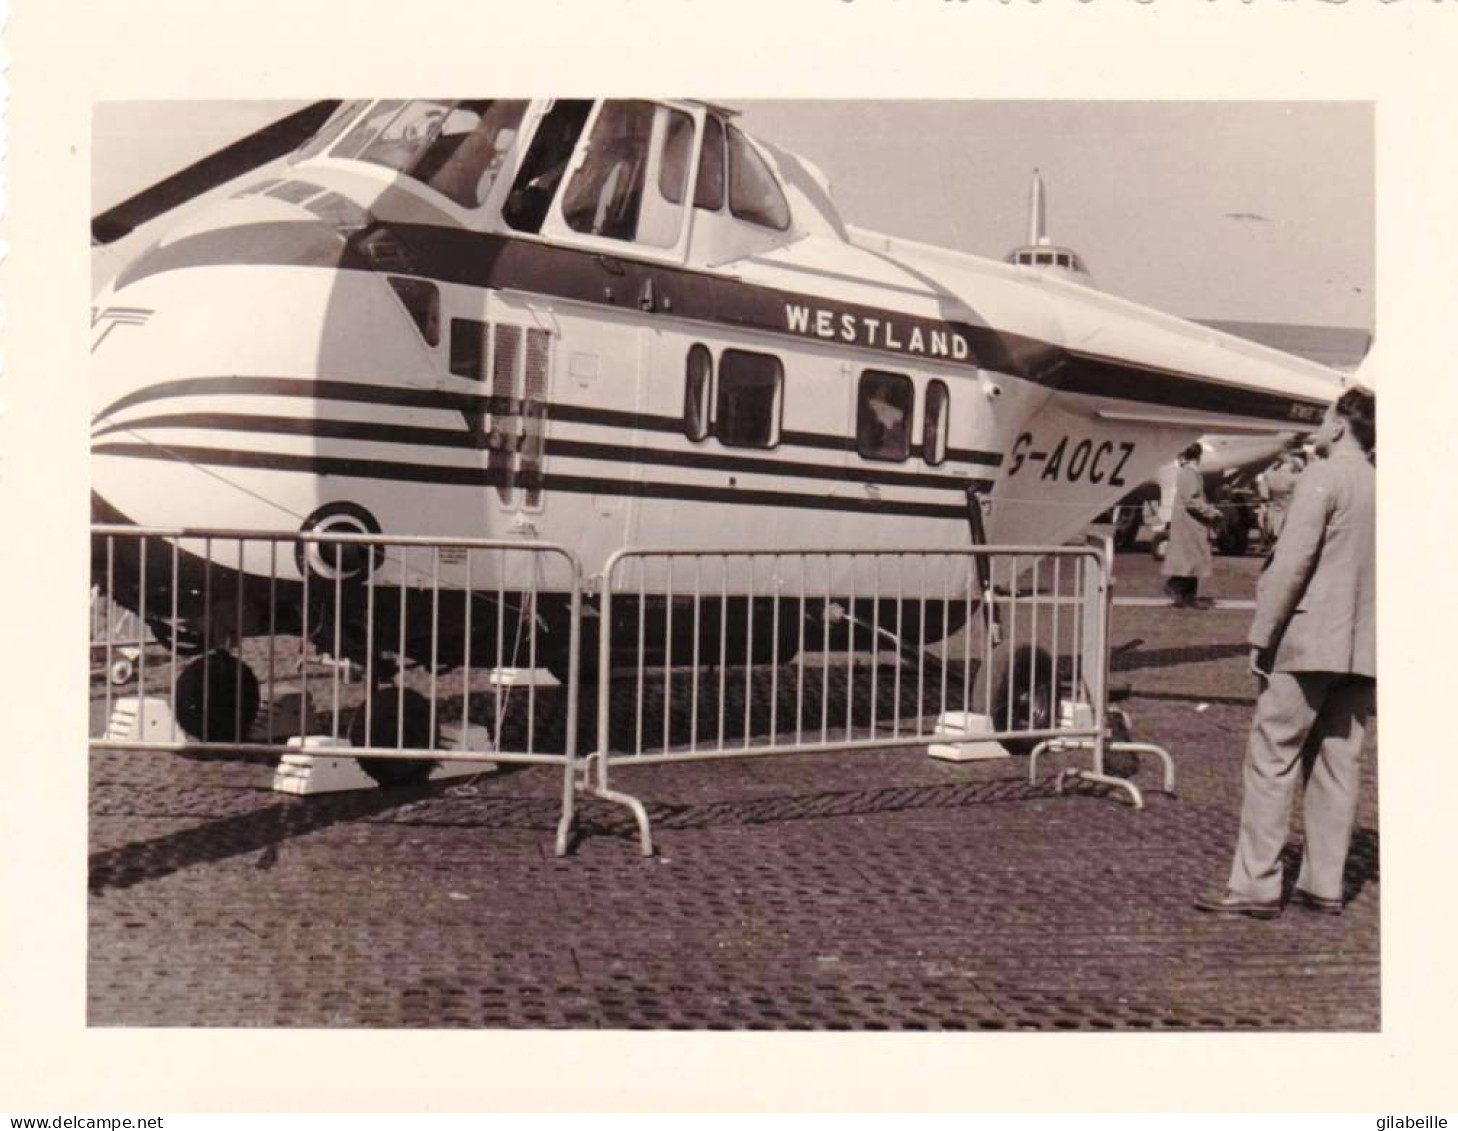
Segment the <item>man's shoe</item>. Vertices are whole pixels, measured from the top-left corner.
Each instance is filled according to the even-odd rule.
[[[1281,907],[1279,899],[1265,901],[1248,898],[1228,891],[1196,900],[1194,906],[1199,911],[1225,917],[1248,917],[1260,919],[1274,919],[1280,915]]]
[[[1290,902],[1308,911],[1329,916],[1341,916],[1344,911],[1344,903],[1340,898],[1334,899],[1318,896],[1299,888],[1292,890]]]

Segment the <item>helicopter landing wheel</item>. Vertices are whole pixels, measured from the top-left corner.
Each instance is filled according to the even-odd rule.
[[[397,748],[409,750],[431,749],[436,743],[431,727],[429,699],[413,690],[384,687],[375,689],[367,708],[362,702],[352,713],[348,730],[349,742],[356,747]],[[431,760],[410,760],[379,757],[360,757],[357,761],[361,770],[383,787],[417,784],[426,781],[438,763]]]
[[[994,727],[997,731],[1018,730],[1046,730],[1057,726],[1057,687],[1052,659],[1044,648],[1024,645],[994,659],[987,685],[992,688],[991,712]],[[1028,755],[1043,739],[1004,738],[1001,743],[1012,755]]]
[[[227,651],[218,650],[195,658],[184,667],[177,679],[174,711],[177,722],[190,738],[207,742],[245,742],[261,702],[259,681],[248,665]]]

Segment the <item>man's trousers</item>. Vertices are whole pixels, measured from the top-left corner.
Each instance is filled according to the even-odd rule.
[[[1360,758],[1368,720],[1375,702],[1375,680],[1339,673],[1274,672],[1258,699],[1244,767],[1244,796],[1239,835],[1228,885],[1230,892],[1255,900],[1276,900],[1282,893],[1281,855],[1289,830],[1291,805],[1299,771],[1305,780],[1304,808],[1305,846],[1297,887],[1324,899],[1341,900],[1343,871],[1353,825],[1359,789]]]

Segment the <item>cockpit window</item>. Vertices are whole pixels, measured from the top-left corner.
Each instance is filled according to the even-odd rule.
[[[541,121],[534,135],[503,208],[503,220],[518,231],[539,233],[553,199],[592,107],[592,100],[557,100]]]
[[[641,101],[612,101],[605,103],[595,123],[583,163],[571,177],[563,197],[562,214],[573,231],[617,240],[633,240],[653,246],[671,247],[676,243],[682,224],[686,174],[693,133],[692,118],[683,112]]]
[[[318,132],[293,155],[292,164],[316,156],[336,140],[368,102],[358,99],[342,102],[320,128]]]
[[[404,100],[383,100],[375,104],[367,116],[333,149],[331,156],[338,158],[356,158],[374,140],[396,115],[404,104]]]
[[[684,199],[692,155],[693,133],[693,119],[686,114],[673,114],[669,120],[658,177],[658,189],[663,198],[673,204],[681,204]]]
[[[695,207],[717,212],[723,209],[725,193],[725,148],[724,127],[716,117],[708,116],[705,122],[694,202]]]
[[[728,129],[729,173],[729,201],[731,213],[738,219],[782,231],[789,229],[790,219],[788,204],[770,169],[742,132],[731,125]]]
[[[426,184],[462,206],[476,207],[484,202],[515,139],[527,104],[524,100],[473,100],[457,102],[426,100],[380,102],[336,147],[331,155],[371,162],[400,172]]]

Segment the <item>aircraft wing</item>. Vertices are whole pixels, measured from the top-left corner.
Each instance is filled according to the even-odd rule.
[[[1367,330],[1349,327],[1239,321],[1195,320],[1201,325],[1240,337],[1340,370],[1354,370],[1368,353],[1372,343],[1372,333]]]
[[[1291,422],[1269,421],[1234,421],[1181,412],[1177,410],[1164,411],[1157,409],[1120,410],[1106,409],[1095,413],[1098,419],[1111,421],[1185,428],[1195,428],[1211,433],[1226,435],[1277,435],[1294,431]]]

